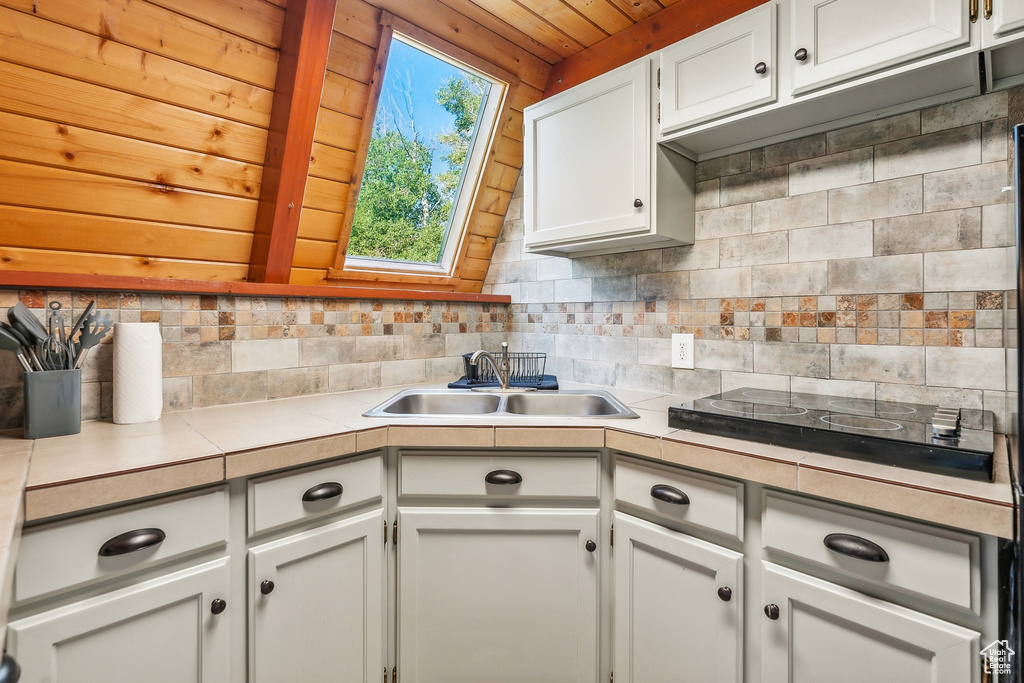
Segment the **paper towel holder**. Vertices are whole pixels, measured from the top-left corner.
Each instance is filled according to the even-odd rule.
[[[159,323],[151,322],[115,323],[113,341],[113,421],[117,424],[132,424],[159,420],[163,409],[162,380],[162,339]]]

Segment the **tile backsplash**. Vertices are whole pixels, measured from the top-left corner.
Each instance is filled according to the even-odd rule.
[[[511,201],[483,292],[511,295],[512,305],[461,303],[0,289],[0,312],[20,299],[42,318],[46,302],[57,299],[75,317],[93,300],[117,322],[159,322],[163,334],[164,409],[173,410],[456,378],[462,374],[462,354],[508,341],[514,350],[547,352],[547,373],[569,380],[698,396],[750,386],[992,409],[1001,421],[1006,400],[1007,347],[1012,345],[1013,228],[1010,192],[1010,125],[1024,121],[1024,88],[1016,88],[701,162],[697,167],[696,242],[692,245],[575,259],[531,255],[523,250],[522,187]],[[83,418],[92,420],[111,416],[112,346],[106,342],[91,352],[83,372]],[[0,355],[0,429],[21,425],[21,369],[11,354]],[[670,335],[682,331],[696,335],[696,370],[670,369]]]
[[[108,313],[114,322],[157,322],[161,325],[164,409],[175,410],[428,381],[452,381],[463,374],[462,354],[482,348],[495,348],[507,338],[509,306],[485,303],[349,300],[338,299],[24,290],[0,290],[0,312],[20,300],[42,319],[47,301],[60,301],[69,325],[94,299],[99,312]],[[109,418],[112,413],[112,335],[90,353],[83,367],[83,419]],[[12,354],[0,354],[0,428],[20,427],[22,420],[22,371]]]
[[[1012,193],[1004,190],[1010,183],[1010,126],[1024,121],[1024,88],[1015,88],[701,162],[697,166],[696,240],[693,245],[573,259],[528,254],[523,247],[522,194],[518,191],[509,208],[484,291],[512,296],[510,343],[515,349],[548,352],[548,371],[573,380],[670,392],[696,397],[745,386],[988,408],[1001,420],[1006,400],[1006,346],[1016,343],[1007,327],[1014,302]],[[689,331],[696,337],[695,370],[670,369],[670,334]]]

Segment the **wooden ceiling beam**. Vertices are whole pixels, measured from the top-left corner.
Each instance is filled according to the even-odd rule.
[[[290,275],[304,192],[309,169],[314,134],[326,70],[337,0],[289,0],[285,16],[277,77],[268,135],[262,187],[257,213],[248,277],[250,282],[288,283]]]
[[[712,3],[705,0],[682,0],[564,60],[553,65],[544,94],[546,98],[663,48],[760,5],[765,0],[718,0]]]

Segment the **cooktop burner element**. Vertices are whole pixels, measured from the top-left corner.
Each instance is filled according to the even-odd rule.
[[[899,403],[876,401],[868,399],[836,399],[827,404],[840,412],[894,415],[910,415],[916,413],[916,409],[912,406]]]
[[[808,409],[797,406],[780,405],[769,403],[756,403],[726,400],[712,401],[711,405],[721,410],[751,416],[777,416],[788,415],[792,416],[806,414]]]
[[[933,419],[942,422],[944,413],[934,406],[745,388],[699,399],[669,408],[669,426],[678,428],[840,456],[918,470],[987,481],[992,479],[994,446],[993,417],[991,411],[963,409],[960,413],[959,429],[951,434],[938,435],[933,429]]]
[[[834,426],[851,430],[880,431],[894,431],[903,429],[903,425],[899,423],[879,418],[870,417],[859,415],[850,415],[838,413],[826,415],[820,418],[822,421]]]

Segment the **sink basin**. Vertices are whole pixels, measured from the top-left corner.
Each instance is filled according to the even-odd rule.
[[[365,413],[366,417],[465,417],[474,416],[515,417],[529,416],[542,417],[581,417],[634,418],[638,416],[608,392],[602,391],[570,391],[517,393],[485,392],[443,389],[405,390]]]
[[[494,394],[443,392],[403,392],[380,406],[380,415],[473,415],[493,413],[497,411],[500,401],[500,396]]]
[[[603,417],[635,417],[634,413],[608,393],[542,393],[509,395],[506,400],[505,411],[519,415]]]

